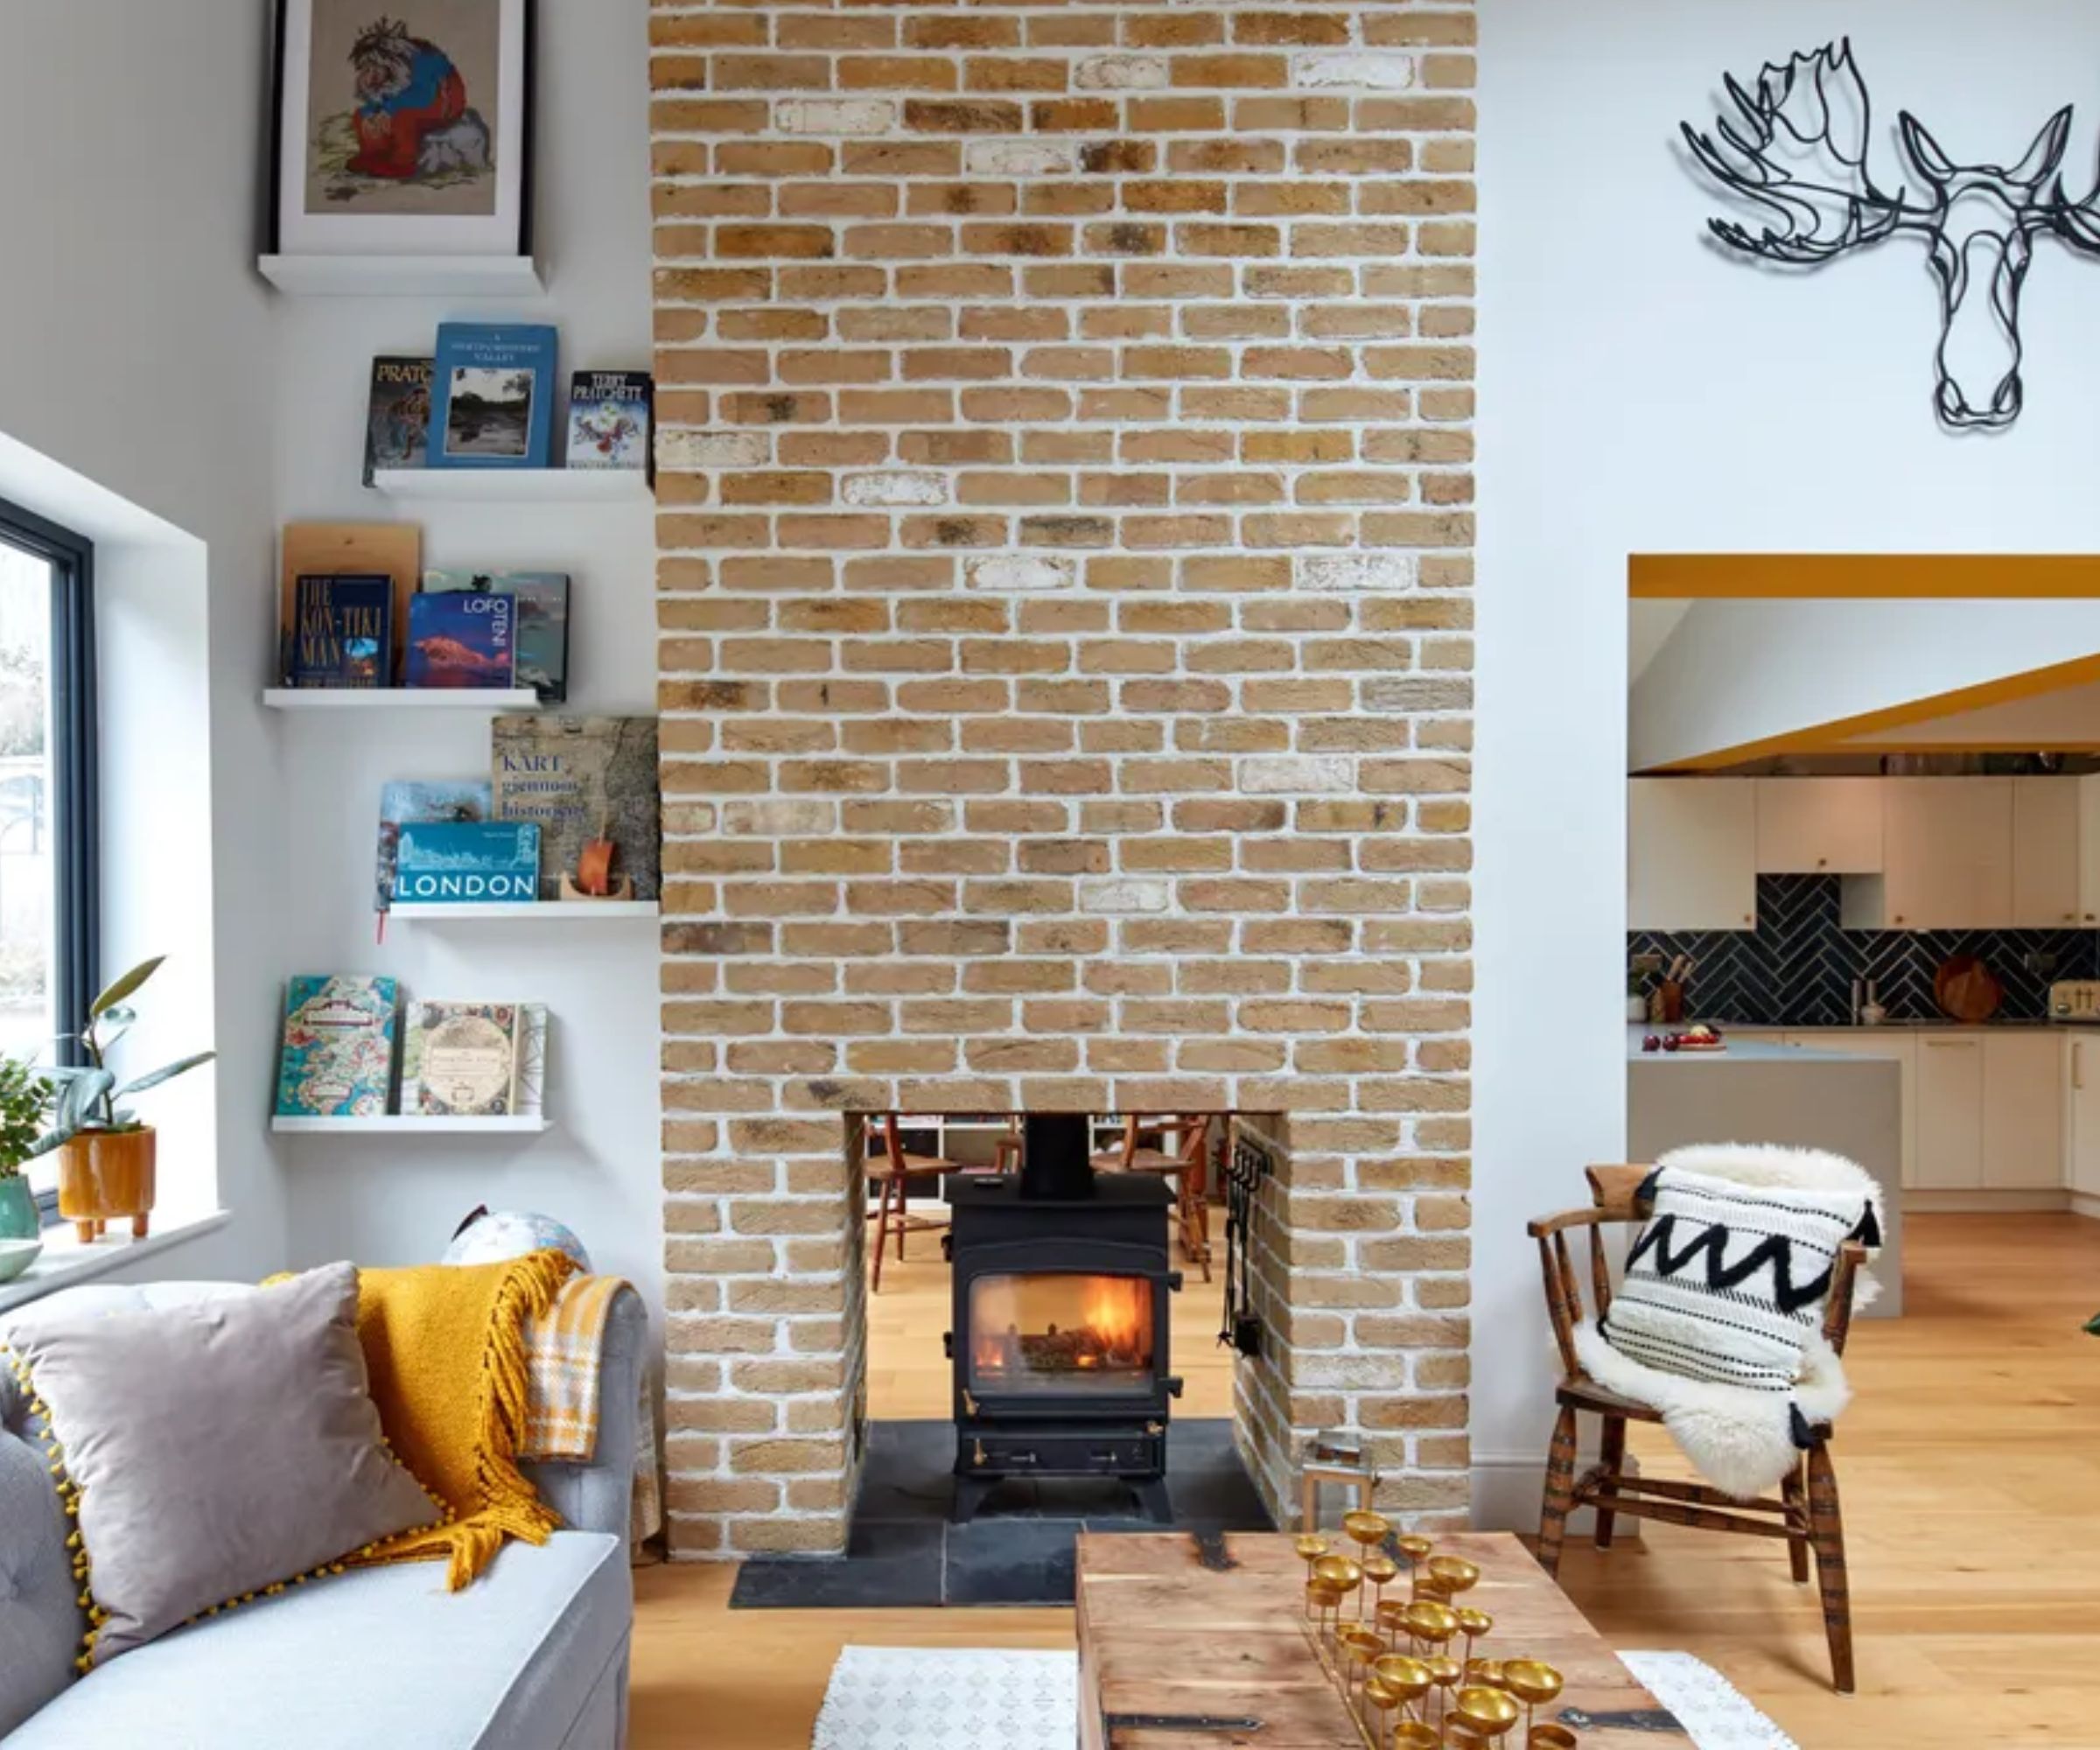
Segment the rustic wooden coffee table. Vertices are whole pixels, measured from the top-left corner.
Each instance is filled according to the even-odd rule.
[[[1076,1546],[1081,1750],[1197,1750],[1243,1746],[1249,1750],[1362,1750],[1363,1740],[1302,1633],[1305,1566],[1284,1534],[1166,1535],[1082,1534]],[[1483,1657],[1536,1657],[1558,1669],[1566,1679],[1564,1694],[1537,1716],[1574,1725],[1585,1750],[1689,1750],[1693,1740],[1659,1707],[1512,1535],[1499,1533],[1441,1536],[1437,1550],[1476,1562],[1483,1577],[1464,1600],[1492,1614],[1496,1628],[1480,1645]],[[1388,1596],[1404,1596],[1404,1580]]]

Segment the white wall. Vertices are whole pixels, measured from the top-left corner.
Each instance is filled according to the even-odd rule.
[[[600,1268],[636,1279],[654,1306],[661,1278],[656,934],[649,923],[395,925],[374,944],[372,856],[381,784],[390,778],[479,776],[488,770],[486,718],[430,712],[410,717],[286,716],[276,830],[294,850],[268,997],[287,973],[340,970],[388,973],[421,996],[544,1000],[556,1022],[548,1103],[557,1127],[540,1139],[292,1140],[286,1151],[291,1262],[299,1266],[341,1256],[382,1264],[430,1259],[474,1205],[545,1211],[577,1228]],[[281,300],[276,336],[277,511],[284,520],[413,520],[424,524],[425,564],[565,570],[572,576],[570,710],[646,712],[654,709],[654,544],[649,508],[400,506],[360,486],[367,388],[374,354],[427,352],[440,319],[550,321],[560,328],[562,375],[575,367],[649,368],[650,279],[646,0],[556,0],[541,7],[537,233],[550,284],[545,298],[462,304],[422,298]]]
[[[1930,413],[1937,296],[1920,244],[1901,239],[1808,275],[1777,275],[1721,256],[1700,234],[1718,200],[1680,163],[1676,122],[1706,124],[1720,78],[1849,32],[1884,127],[1908,107],[1958,157],[2011,162],[2059,104],[2080,103],[2067,180],[2089,186],[2100,116],[2100,10],[2079,0],[2006,0],[1985,15],[1952,0],[1772,0],[1693,7],[1653,0],[1488,0],[1482,7],[1481,514],[1475,1351],[1474,1413],[1477,1502],[1490,1524],[1536,1519],[1537,1473],[1550,1420],[1550,1346],[1524,1219],[1582,1200],[1581,1166],[1623,1149],[1626,1078],[1621,1026],[1628,556],[1635,551],[2089,551],[2099,544],[2100,262],[2041,242],[2026,298],[2028,405],[2017,427],[1998,438],[1944,436]]]
[[[215,1147],[218,1194],[235,1217],[220,1233],[173,1255],[186,1274],[253,1273],[281,1256],[284,1228],[279,1177],[261,1123],[257,1070],[275,1047],[268,986],[279,956],[272,907],[280,871],[274,741],[256,696],[272,526],[270,306],[251,265],[260,108],[244,100],[262,76],[265,7],[228,4],[141,6],[130,0],[0,0],[0,208],[10,241],[0,258],[0,489],[74,523],[101,542],[111,753],[158,733],[164,795],[150,800],[130,780],[114,786],[106,824],[108,960],[166,950],[171,965],[146,998],[152,1024],[172,1053],[215,1043],[229,1068],[172,1088],[155,1109],[174,1168]],[[174,932],[164,900],[179,893],[186,931]],[[182,807],[156,818],[154,808],[176,796]]]

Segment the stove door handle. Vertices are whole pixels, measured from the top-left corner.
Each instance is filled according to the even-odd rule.
[[[1179,1376],[1168,1376],[1164,1382],[1165,1388],[1168,1396],[1178,1400],[1183,1396],[1184,1380]]]
[[[1182,1291],[1184,1284],[1184,1276],[1180,1270],[1171,1270],[1166,1273],[1166,1280],[1169,1292],[1179,1292]]]

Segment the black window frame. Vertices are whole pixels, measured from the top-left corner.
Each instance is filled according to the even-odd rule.
[[[76,1037],[101,987],[101,909],[97,683],[93,542],[73,530],[0,498],[0,542],[46,561],[51,570],[51,830],[52,835],[55,940],[52,979],[52,1009],[60,1031],[52,1050],[60,1064],[80,1064],[85,1054]]]

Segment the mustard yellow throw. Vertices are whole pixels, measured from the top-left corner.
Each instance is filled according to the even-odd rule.
[[[396,1456],[446,1510],[445,1523],[387,1539],[354,1565],[444,1558],[449,1591],[466,1586],[493,1559],[507,1536],[541,1544],[561,1522],[515,1464],[528,1423],[528,1376],[526,1321],[549,1312],[576,1264],[559,1251],[546,1250],[489,1265],[364,1270],[360,1273],[357,1327],[384,1432]]]

